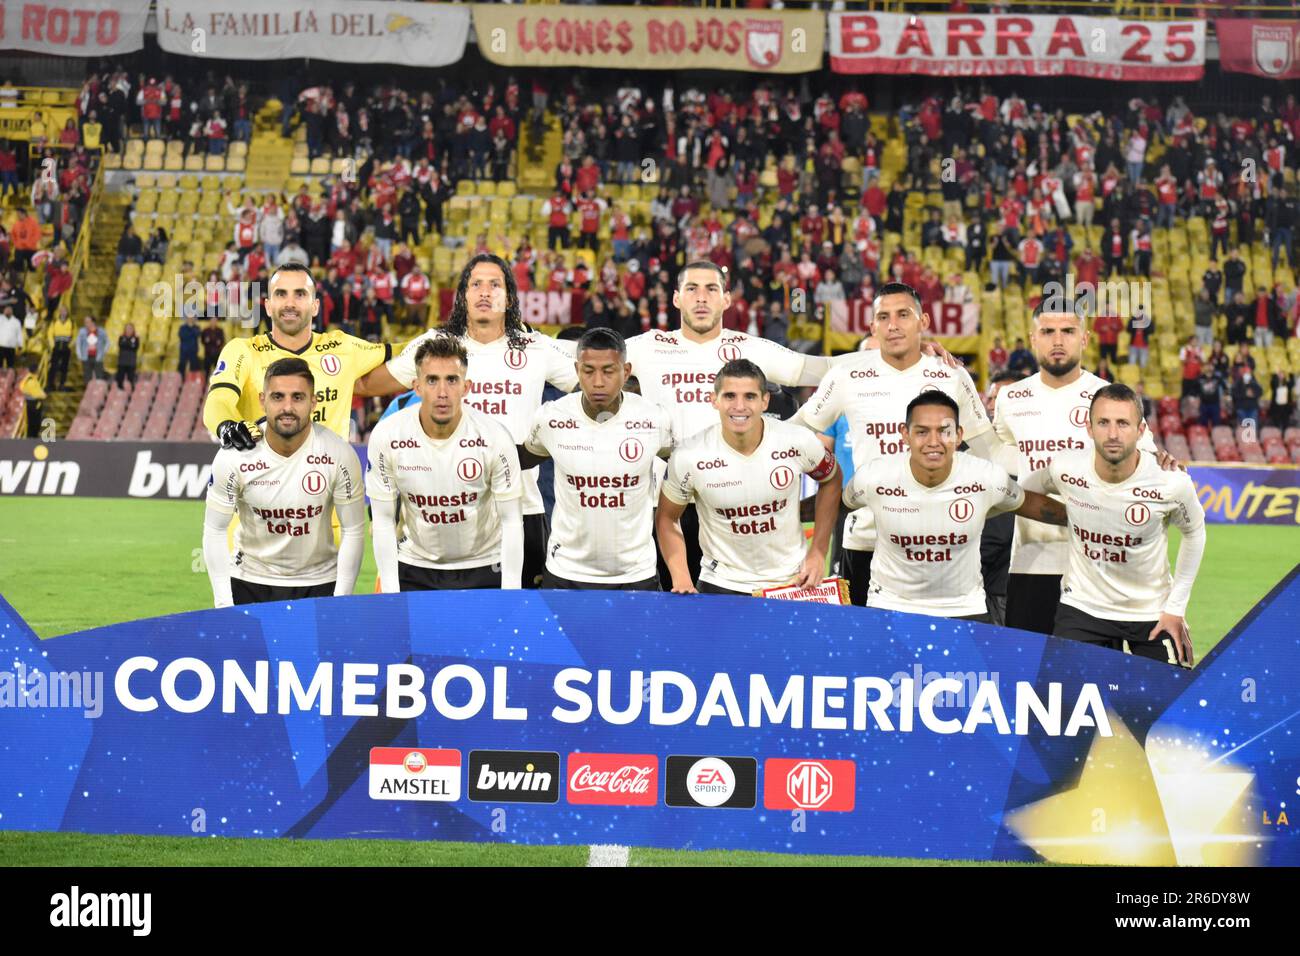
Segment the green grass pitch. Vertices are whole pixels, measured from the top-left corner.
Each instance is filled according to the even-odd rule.
[[[211,594],[200,554],[203,503],[98,499],[11,498],[0,500],[0,592],[43,638],[123,621],[210,607]],[[0,832],[0,866],[19,865],[409,865],[566,866],[586,864],[587,847],[533,847],[393,841],[273,841]],[[1199,660],[1295,565],[1297,530],[1287,527],[1210,525],[1207,550],[1188,615]],[[629,865],[953,865],[946,861],[632,849]],[[357,592],[371,593],[376,575],[368,547]]]

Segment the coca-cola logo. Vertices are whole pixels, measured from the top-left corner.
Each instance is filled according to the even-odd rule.
[[[658,802],[658,758],[654,755],[574,753],[568,756],[568,802],[574,804],[591,804],[653,806]]]

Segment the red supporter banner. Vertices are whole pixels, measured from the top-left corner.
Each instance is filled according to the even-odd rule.
[[[1300,21],[1229,19],[1218,19],[1215,23],[1219,46],[1221,68],[1225,71],[1247,73],[1271,79],[1300,79]]]
[[[979,335],[980,305],[975,303],[936,302],[926,304],[925,310],[930,316],[929,334],[938,338],[962,338]],[[872,304],[864,299],[830,302],[830,331],[860,336],[871,334]]]
[[[519,294],[521,315],[523,322],[534,328],[541,325],[582,325],[585,297],[583,291],[562,292],[528,291]],[[439,290],[440,321],[445,322],[450,318],[454,302],[455,291],[452,287]]]
[[[76,57],[114,56],[142,50],[149,0],[68,0],[56,3],[16,2],[0,2],[0,49]]]
[[[963,77],[1018,75],[1035,77],[1072,76],[1123,81],[1195,81],[1203,77],[1206,52],[1205,21],[1137,21],[1070,15],[919,15],[867,13],[831,13],[829,19],[831,65],[834,72],[908,74]]]

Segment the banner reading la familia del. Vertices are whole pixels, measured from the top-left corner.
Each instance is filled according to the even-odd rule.
[[[1300,863],[1294,810],[1300,739],[1289,724],[1300,712],[1300,567],[1193,671],[1040,635],[917,615],[768,600],[627,593],[517,592],[410,593],[209,610],[111,626],[41,642],[0,599],[0,826],[6,829],[247,837],[376,838],[741,849],[783,852],[1100,863],[1278,865]]]
[[[489,61],[503,66],[576,66],[623,69],[693,70],[734,70],[762,73],[797,73],[821,70],[825,35],[825,16],[818,11],[763,10],[662,7],[555,5],[535,6],[475,4],[473,8],[475,32],[482,55]]]
[[[181,55],[231,59],[267,60],[304,58],[353,63],[393,63],[421,67],[438,67],[457,62],[463,57],[471,16],[464,5],[423,3],[337,0],[294,0],[270,5],[262,0],[157,0],[157,41],[163,50]]]
[[[1138,21],[1071,15],[924,15],[865,13],[830,13],[829,25],[831,69],[844,73],[908,73],[941,76],[1075,76],[1124,81],[1194,81],[1203,77],[1206,54],[1205,21]]]

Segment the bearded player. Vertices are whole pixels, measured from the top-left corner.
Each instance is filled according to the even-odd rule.
[[[259,399],[267,420],[266,440],[249,449],[221,448],[213,462],[205,511],[203,550],[216,606],[353,594],[363,552],[364,500],[360,463],[349,443],[313,420],[317,407],[316,386],[308,363],[290,356],[270,364]],[[227,549],[227,530],[236,511],[240,520],[233,559]],[[341,544],[336,547],[331,527],[331,514],[336,511],[341,529]]]

